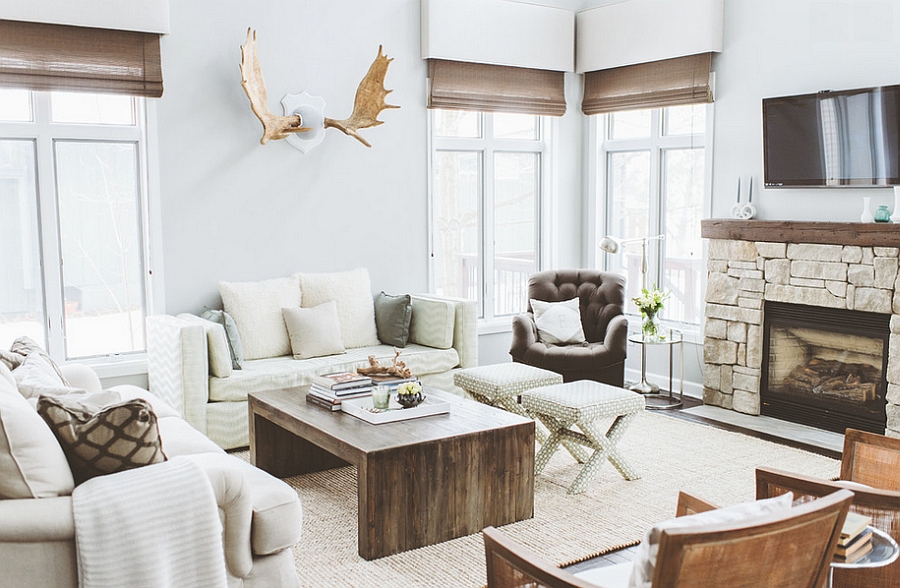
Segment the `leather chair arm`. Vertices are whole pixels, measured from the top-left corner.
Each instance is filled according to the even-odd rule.
[[[604,345],[609,353],[614,357],[624,360],[627,352],[628,321],[626,316],[618,315],[611,320],[608,324],[604,340]]]
[[[537,342],[537,331],[532,312],[514,316],[512,326],[512,338],[510,351],[510,355],[514,358],[518,359],[522,358],[529,347]]]

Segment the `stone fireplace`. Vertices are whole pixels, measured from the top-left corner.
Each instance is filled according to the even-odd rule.
[[[900,225],[771,221],[709,220],[703,221],[702,236],[709,239],[704,344],[704,403],[751,414],[772,414],[771,401],[761,397],[761,385],[779,392],[806,382],[819,393],[824,412],[818,415],[806,411],[805,424],[834,429],[826,417],[838,394],[867,403],[884,403],[885,432],[900,437],[900,295],[898,281],[898,258],[900,243]],[[813,309],[811,323],[774,331],[783,350],[764,356],[764,343],[771,344],[764,328],[765,317],[792,305]],[[809,327],[818,324],[863,325],[853,336],[838,329],[837,342],[822,343],[824,335]],[[806,355],[789,366],[768,365],[770,358],[791,353]],[[815,309],[839,311],[831,318],[826,314],[817,317]],[[873,320],[872,326],[861,321],[863,316]],[[814,400],[816,395],[800,393]]]

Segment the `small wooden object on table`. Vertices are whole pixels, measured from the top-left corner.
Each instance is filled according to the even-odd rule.
[[[503,525],[534,516],[534,424],[532,420],[430,388],[425,390],[427,396],[444,399],[451,404],[450,413],[376,425],[341,412],[330,412],[305,402],[307,386],[249,394],[251,463],[276,476],[283,477],[350,465],[357,466],[358,494],[358,553],[365,559],[372,559],[478,532],[485,527]]]

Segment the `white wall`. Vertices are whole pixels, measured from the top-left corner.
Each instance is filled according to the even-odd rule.
[[[370,269],[375,291],[414,292],[427,289],[427,156],[424,64],[419,57],[419,0],[264,2],[196,0],[171,4],[171,33],[162,40],[165,94],[158,102],[158,118],[165,284],[167,312],[199,311],[203,305],[218,305],[218,280],[254,280],[285,275],[295,271],[335,271],[360,266]],[[713,166],[713,217],[725,217],[733,201],[736,177],[754,174],[757,189],[762,181],[761,101],[762,97],[900,82],[900,6],[888,1],[725,0],[725,50],[713,60],[716,77],[716,109]],[[260,127],[239,84],[240,50],[248,25],[258,29],[260,58],[268,86],[270,108],[278,114],[281,95],[302,90],[325,97],[327,115],[342,118],[351,111],[355,89],[381,44],[393,61],[385,85],[395,90],[388,100],[403,108],[382,113],[383,126],[362,131],[373,145],[372,150],[331,129],[322,144],[306,156],[281,141],[259,146]],[[580,113],[581,84],[578,76],[566,74],[568,113],[556,123],[560,145],[553,176],[559,200],[550,218],[556,245],[550,260],[553,267],[576,267],[583,264],[586,122]],[[856,220],[861,208],[860,195],[873,195],[873,204],[893,204],[889,190],[781,190],[755,193],[761,219]],[[509,333],[481,337],[481,361],[489,363],[508,360]],[[575,9],[599,6],[608,1],[542,0],[543,4]],[[700,348],[686,352],[687,377],[699,382]],[[630,348],[629,370],[639,369],[639,353]]]

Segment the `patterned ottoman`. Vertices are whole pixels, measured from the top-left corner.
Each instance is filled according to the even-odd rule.
[[[476,400],[488,405],[500,407],[517,414],[527,416],[518,401],[518,397],[525,391],[533,388],[562,383],[564,377],[554,372],[518,363],[504,363],[457,370],[454,374],[454,383],[468,393]]]
[[[633,480],[640,477],[627,463],[616,447],[618,442],[636,415],[644,410],[645,400],[640,394],[598,382],[583,380],[528,390],[522,394],[522,406],[544,424],[552,432],[535,459],[535,474],[540,474],[559,445],[566,442],[584,445],[594,450],[568,491],[569,494],[581,493],[596,476],[603,463],[608,459],[626,480]],[[605,417],[616,417],[613,423],[605,435],[599,427],[597,421]],[[573,425],[578,427],[582,432],[571,430]]]

